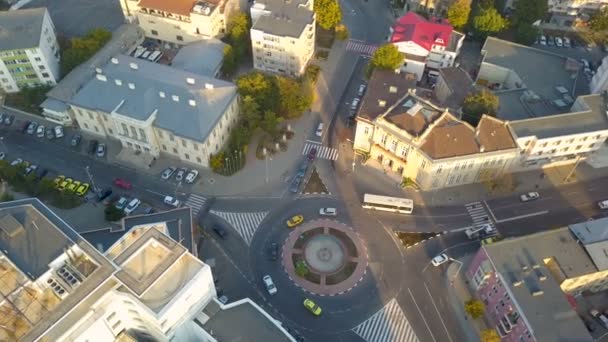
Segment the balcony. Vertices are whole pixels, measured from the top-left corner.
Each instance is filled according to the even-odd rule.
[[[169,19],[182,22],[191,22],[189,17],[186,17],[170,13],[159,11],[152,9],[141,8],[139,13],[142,13],[158,17],[166,18]]]

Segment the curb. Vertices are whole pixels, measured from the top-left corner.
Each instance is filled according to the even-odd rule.
[[[406,248],[406,250],[414,247],[429,241],[437,238],[446,234],[450,233],[450,231],[442,231],[444,232],[435,233],[435,235],[415,243],[411,245],[406,246],[402,244],[400,244]],[[401,232],[404,233],[418,234],[422,233],[425,234],[429,234],[429,232]],[[400,232],[393,230],[398,239],[398,233]]]

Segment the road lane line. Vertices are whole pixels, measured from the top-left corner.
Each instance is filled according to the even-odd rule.
[[[420,308],[415,300],[415,299],[409,287],[408,290],[408,291],[417,309],[431,336],[433,340],[434,341],[436,342],[437,341],[430,328],[427,321],[426,320],[420,309]]]
[[[442,317],[430,292],[426,284],[426,282],[423,282],[426,290],[430,298],[436,311],[445,330],[449,340],[452,342],[452,339],[448,330]]]
[[[494,222],[499,222],[496,219],[496,218],[493,212],[490,208],[486,201],[484,199],[483,203],[492,217],[492,218]]]
[[[159,195],[163,197],[165,196],[165,195],[152,190],[146,189],[146,191],[154,194]]]
[[[535,212],[533,213],[516,216],[500,220],[497,220],[496,223],[502,223],[516,220],[530,217],[535,216],[544,215],[549,213],[548,209],[543,211]]]

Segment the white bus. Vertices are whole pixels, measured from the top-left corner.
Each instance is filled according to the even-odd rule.
[[[363,202],[362,207],[366,209],[372,209],[381,210],[405,214],[411,214],[413,210],[413,200],[409,199],[392,197],[369,194],[365,194]]]

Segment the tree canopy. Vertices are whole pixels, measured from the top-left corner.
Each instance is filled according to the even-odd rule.
[[[387,43],[376,50],[373,55],[370,63],[373,68],[378,68],[383,69],[394,70],[400,67],[404,61],[404,57],[395,45],[390,43]]]
[[[497,333],[495,329],[485,329],[481,331],[480,338],[481,342],[500,342],[501,340]]]
[[[473,126],[476,127],[483,114],[495,116],[498,110],[499,100],[497,96],[487,90],[483,89],[483,90],[471,93],[465,98],[462,109],[463,115],[463,120],[469,123]]]
[[[538,32],[538,28],[528,23],[520,23],[516,26],[515,35],[515,42],[526,45],[532,45],[536,39]]]
[[[88,34],[81,38],[72,38],[69,43],[69,46],[63,50],[63,54],[61,62],[62,72],[64,76],[77,66],[81,64],[90,58],[108,42],[112,38],[112,33],[104,29],[94,29],[86,33]]]
[[[339,4],[336,0],[315,0],[314,3],[313,8],[316,15],[316,21],[318,25],[327,30],[335,28],[342,20],[342,11]]]
[[[548,9],[548,4],[547,0],[515,0],[515,11],[513,17],[514,20],[518,25],[523,23],[527,24],[531,24],[540,19],[542,19],[547,15]]]
[[[591,16],[590,20],[589,20],[588,24],[591,29],[595,31],[603,31],[608,30],[608,7],[604,7]]]
[[[227,33],[223,41],[229,45],[224,48],[224,60],[222,66],[222,73],[228,76],[233,75],[236,71],[240,62],[244,60],[250,51],[250,36],[249,32],[251,25],[249,17],[245,12],[237,12],[228,19]]]
[[[447,17],[450,24],[456,28],[459,29],[463,28],[468,22],[471,9],[470,4],[470,0],[458,0],[452,4],[449,8],[447,12]]]
[[[508,27],[508,21],[500,15],[494,7],[485,9],[478,6],[477,15],[473,19],[473,28],[479,33],[486,36],[500,32]]]
[[[476,319],[482,316],[485,308],[483,303],[481,301],[474,299],[468,300],[470,301],[465,302],[465,312],[466,312],[474,319]]]

